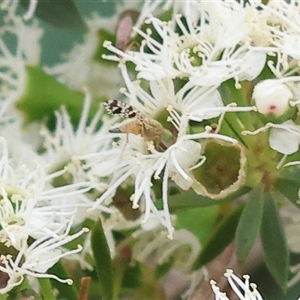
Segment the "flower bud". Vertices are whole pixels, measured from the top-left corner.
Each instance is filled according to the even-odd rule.
[[[271,80],[265,80],[258,83],[254,88],[252,97],[259,112],[265,115],[273,115],[277,117],[281,116],[287,112],[290,107],[289,102],[293,97],[292,91],[290,89],[285,83],[281,83],[277,80],[269,79]]]

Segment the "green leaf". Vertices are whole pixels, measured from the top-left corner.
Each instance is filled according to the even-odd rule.
[[[209,237],[215,223],[218,215],[219,207],[215,205],[214,206],[202,207],[198,207],[180,210],[176,214],[176,229],[184,228],[188,230],[194,234],[199,240],[203,245]]]
[[[174,259],[172,258],[168,261],[162,264],[157,266],[155,270],[155,278],[160,279],[168,273],[173,266],[174,262]]]
[[[100,16],[105,17],[111,17],[115,16],[118,12],[118,2],[119,2],[123,5],[124,5],[124,1],[114,0],[106,1],[108,0],[97,0],[97,8],[102,8],[96,13],[99,13]]]
[[[278,179],[275,184],[276,188],[280,191],[280,193],[288,199],[291,203],[299,208],[300,207],[298,201],[298,192],[300,187],[299,178],[300,177],[296,177],[297,181],[290,180],[286,179]]]
[[[18,291],[12,290],[12,292],[7,299],[8,300],[42,300],[42,299],[34,290],[30,289],[25,289]]]
[[[94,54],[94,61],[98,62],[101,64],[109,65],[113,67],[111,68],[115,68],[115,62],[108,60],[107,60],[102,57],[104,55],[111,55],[111,52],[105,47],[104,46],[104,41],[108,40],[112,42],[113,45],[115,45],[115,43],[116,37],[110,32],[104,29],[99,29],[97,33],[98,39],[98,45],[96,50]]]
[[[244,208],[239,221],[235,235],[236,239],[236,248],[238,259],[241,261],[245,260],[251,249],[259,232],[262,218],[263,206],[262,190],[255,190],[249,194],[249,199]]]
[[[54,127],[55,122],[54,111],[58,109],[63,105],[65,106],[71,117],[73,124],[77,124],[80,119],[83,105],[84,96],[81,92],[72,91],[62,84],[58,82],[52,77],[44,72],[41,68],[37,66],[35,67],[26,67],[26,81],[26,89],[21,98],[17,101],[16,106],[23,114],[25,120],[25,124],[44,119],[45,117],[49,118],[49,123],[50,127]],[[98,101],[92,101],[90,112],[92,114],[96,112],[99,107],[100,98]]]
[[[193,190],[190,190],[181,194],[171,195],[169,197],[169,207],[171,211],[172,212],[173,212],[178,209],[182,209],[196,207],[204,207],[214,205],[219,205],[220,201],[224,201],[228,200],[229,201],[235,199],[248,192],[251,189],[248,187],[242,187],[237,191],[230,194],[228,196],[221,200],[212,200],[211,198],[196,194]]]
[[[113,273],[111,257],[109,249],[103,229],[102,224],[99,219],[95,224],[92,230],[91,239],[91,245],[95,261],[96,269],[99,280],[99,282],[101,289],[101,294],[103,298],[109,300],[113,299]]]
[[[124,273],[124,275],[122,279],[122,287],[129,289],[136,289],[141,285],[141,281],[142,273],[140,266],[137,262],[136,264],[132,265],[128,265]]]
[[[36,10],[34,15],[40,19],[56,27],[66,29],[76,30],[80,30],[85,28],[85,24],[73,0],[39,0],[37,5]],[[29,1],[31,0],[21,0],[20,2],[22,6],[26,9],[28,9]]]
[[[55,288],[53,288],[54,286],[53,284],[53,287],[49,278],[39,278],[38,280],[40,288],[41,288],[40,292],[43,299],[52,300],[56,300],[56,298],[54,294]],[[57,296],[61,297],[60,294]],[[66,283],[65,285],[67,285]],[[63,299],[65,299],[64,297]]]
[[[279,214],[277,208],[271,195],[267,194],[264,198],[264,202],[263,217],[261,227],[261,237],[264,253],[266,266],[277,283],[283,291],[286,291],[289,268],[289,253],[285,235]]]
[[[202,207],[219,204],[219,202],[204,196],[196,194],[193,190],[189,190],[189,191],[182,193],[174,195],[169,196],[169,207],[172,212],[176,209],[181,209],[195,207]]]
[[[239,219],[243,209],[244,205],[241,205],[234,211],[220,222],[203,248],[197,259],[194,264],[193,269],[195,270],[206,264],[211,261],[221,253],[226,247],[234,238]]]
[[[262,71],[259,75],[257,79],[255,80],[259,81],[262,80],[266,80],[271,79],[275,77],[275,75],[266,63]],[[272,55],[268,55],[266,61],[269,61],[274,63],[275,66],[277,64],[277,60],[276,56]]]
[[[241,143],[245,145],[245,141],[247,141],[247,136],[241,135],[241,131],[245,128],[249,130],[254,129],[253,120],[250,113],[247,114],[238,112],[233,114],[226,114],[224,119],[228,126],[229,130],[225,130],[225,133],[221,128],[221,132],[228,135],[234,133],[234,137],[238,139]],[[222,97],[223,102],[227,105],[233,102],[237,103],[237,105],[242,106],[248,105],[247,93],[245,88],[237,89],[235,85],[235,80],[229,79],[221,84],[218,89]]]
[[[74,285],[75,284],[69,285],[65,283],[62,283],[56,280],[50,278],[52,289],[54,288],[58,290],[60,296],[64,296],[67,299],[77,299],[78,297],[78,293]],[[49,274],[54,274],[61,278],[65,279],[70,277],[66,270],[60,261],[53,266],[53,267],[48,270]],[[41,279],[39,280],[44,280],[44,284],[47,284],[47,279]]]
[[[299,183],[300,172],[300,168],[298,168],[298,166],[290,167],[292,166],[285,168],[280,171],[279,177],[280,179],[284,179],[297,182]],[[295,160],[299,160],[299,158],[295,158]]]

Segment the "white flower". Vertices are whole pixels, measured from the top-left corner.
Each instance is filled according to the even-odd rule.
[[[40,132],[44,139],[43,145],[45,149],[43,156],[44,160],[48,162],[48,171],[51,172],[64,168],[77,180],[84,180],[88,179],[89,175],[85,168],[84,164],[82,164],[72,157],[89,152],[99,152],[108,150],[110,146],[111,141],[106,134],[113,121],[103,116],[103,109],[98,108],[91,121],[87,121],[91,112],[91,98],[90,94],[86,94],[83,105],[83,108],[80,119],[76,129],[72,124],[70,117],[65,108],[61,108],[60,112],[56,112],[56,127],[53,132],[49,131],[46,127]],[[98,128],[100,121],[103,123],[100,129]],[[101,187],[101,182],[96,186]]]
[[[255,283],[250,283],[249,279],[250,279],[249,275],[244,275],[243,277],[245,281],[244,282],[238,277],[233,273],[233,270],[228,269],[224,275],[227,279],[230,286],[235,293],[238,298],[238,299],[243,300],[264,300],[263,299],[261,295],[258,291]],[[230,300],[226,295],[226,293],[221,292],[216,283],[213,279],[210,283],[215,296],[215,300]]]
[[[269,16],[269,28],[273,35],[273,43],[278,49],[281,53],[286,54],[293,58],[297,60],[300,58],[299,52],[297,50],[300,44],[300,19],[299,14],[300,10],[299,5],[297,1],[291,1],[290,3],[283,1],[269,1],[267,5],[261,6],[265,12],[267,12]]]
[[[289,120],[285,122],[284,123],[275,125],[275,123],[272,129],[271,127],[269,139],[270,147],[275,150],[283,154],[288,155],[292,154],[298,151],[300,142],[300,126],[295,124],[293,121]]]
[[[200,1],[182,1],[170,0],[166,0],[164,6],[163,5],[163,10],[173,9],[172,10],[173,19],[176,14],[181,14],[187,18],[189,18],[192,22],[196,22],[200,19],[201,15],[201,6]]]
[[[268,61],[268,66],[277,78],[284,77],[299,73],[299,69],[298,60],[300,56],[297,50],[299,46],[300,36],[300,30],[299,5],[297,1],[285,2],[287,1],[268,1],[267,4],[258,3],[259,19],[258,18],[261,31],[260,34],[256,34],[261,41],[255,44],[262,45],[255,48],[258,50],[267,53],[271,56],[275,56],[277,58]]]
[[[49,268],[62,258],[74,253],[81,251],[81,246],[73,250],[67,250],[63,249],[64,245],[79,237],[88,230],[85,228],[70,236],[70,229],[72,224],[72,220],[68,221],[66,220],[65,224],[58,229],[55,236],[44,235],[29,242],[30,236],[26,235],[20,236],[17,240],[13,241],[10,240],[2,230],[0,233],[0,240],[2,252],[0,259],[0,271],[2,279],[2,284],[0,290],[0,294],[4,294],[8,292],[16,286],[21,284],[25,275],[27,275],[39,278],[51,278],[59,281],[63,283],[72,284],[72,279],[62,279],[55,275],[46,273]]]
[[[64,174],[64,170],[47,175],[45,168],[41,165],[37,165],[35,170],[31,171],[24,166],[14,168],[8,161],[8,153],[5,141],[1,138],[1,145],[2,143],[0,166],[0,192],[1,196],[0,221],[1,227],[12,241],[19,235],[30,235],[35,238],[46,235],[50,236],[55,235],[55,231],[63,225],[66,218],[73,216],[78,206],[82,205],[84,207],[89,200],[82,195],[90,189],[90,182],[80,182],[58,187],[52,187],[52,181]],[[32,232],[36,235],[34,237]]]
[[[122,138],[121,142],[118,147],[105,152],[100,153],[88,154],[79,156],[79,158],[90,161],[89,165],[98,176],[112,176],[108,188],[95,203],[93,206],[93,210],[106,199],[112,197],[115,193],[116,189],[127,179],[131,177],[135,177],[135,192],[132,196],[132,202],[133,208],[137,208],[139,202],[143,196],[145,203],[145,222],[149,217],[151,212],[155,213],[158,217],[163,225],[167,227],[170,237],[172,236],[173,227],[172,227],[169,214],[167,195],[168,185],[169,169],[175,170],[186,180],[191,180],[188,174],[181,168],[180,164],[177,160],[175,154],[177,149],[183,149],[187,154],[189,150],[189,145],[188,141],[191,139],[212,138],[220,138],[234,142],[232,139],[216,134],[203,132],[199,134],[185,135],[177,139],[176,143],[171,146],[164,152],[159,152],[152,148],[150,154],[144,154],[145,143],[142,138],[135,136],[131,136],[128,143],[119,135],[116,134],[113,136]],[[164,211],[163,216],[160,216],[153,202],[151,190],[152,182],[152,178],[159,179],[164,168],[164,174],[162,180],[162,184]]]
[[[269,139],[269,143],[270,147],[276,151],[285,155],[289,155],[294,153],[298,151],[300,142],[300,126],[296,124],[293,121],[289,120],[280,124],[268,123],[264,126],[252,132],[248,131],[243,131],[242,134],[249,134],[254,135],[267,130],[271,127]]]
[[[58,187],[52,186],[53,180],[64,175],[65,170],[47,175],[45,166],[37,164],[35,169],[31,171],[26,166],[14,161],[14,157],[9,154],[5,141],[1,136],[0,183],[0,226],[1,230],[0,235],[1,248],[0,267],[1,277],[8,280],[2,282],[0,293],[5,293],[21,283],[24,275],[28,275],[43,278],[53,278],[65,283],[71,280],[62,280],[52,274],[43,274],[61,258],[75,252],[79,252],[80,248],[70,251],[63,250],[63,246],[87,231],[84,229],[70,236],[71,227],[75,225],[78,206],[88,207],[90,201],[83,194],[90,189],[90,182],[80,182]]]
[[[235,103],[225,107],[220,94],[217,89],[217,84],[209,87],[204,87],[188,82],[175,92],[175,86],[173,81],[169,78],[165,78],[162,80],[154,80],[149,82],[149,92],[141,87],[141,82],[137,81],[131,81],[125,65],[120,64],[121,71],[128,90],[121,90],[126,97],[130,100],[130,104],[144,112],[150,117],[154,117],[163,110],[167,110],[171,115],[170,123],[174,118],[176,129],[180,132],[180,128],[176,125],[176,120],[181,119],[186,124],[182,127],[185,131],[188,120],[198,121],[199,122],[220,116],[222,113],[229,112],[253,111],[254,107],[236,107]]]
[[[17,169],[22,169],[24,165],[29,170],[34,170],[38,164],[46,164],[43,158],[38,154],[36,150],[40,144],[41,139],[38,133],[39,128],[39,124],[33,124],[24,128],[22,123],[21,116],[16,112],[11,111],[9,115],[10,119],[6,122],[0,125],[0,136],[6,140],[6,144],[8,148],[8,152],[15,171]]]
[[[128,92],[124,91],[125,95],[129,98],[131,104],[151,118],[163,112],[169,113],[169,118],[175,131],[174,142],[163,152],[159,152],[151,142],[146,142],[141,136],[129,135],[127,139],[124,133],[109,134],[110,139],[119,137],[120,141],[107,151],[97,152],[80,155],[77,158],[85,161],[91,173],[94,173],[96,177],[109,177],[110,182],[108,188],[95,202],[91,209],[96,209],[98,205],[114,196],[117,188],[123,184],[126,185],[134,183],[135,191],[131,198],[133,208],[138,208],[140,200],[144,201],[144,221],[148,220],[151,212],[155,214],[162,224],[168,229],[169,237],[172,237],[173,228],[171,223],[168,205],[168,185],[169,177],[173,178],[180,186],[188,188],[194,180],[190,174],[190,169],[198,167],[204,162],[201,155],[201,144],[199,140],[210,138],[220,139],[235,143],[235,139],[212,132],[210,128],[201,132],[192,134],[188,134],[189,119],[203,120],[217,116],[226,111],[250,111],[253,107],[224,107],[216,90],[212,88],[194,87],[189,82],[176,93],[171,79],[150,82],[150,92],[141,88],[137,82],[131,82],[125,68],[121,66],[122,73],[128,88]],[[152,191],[153,180],[158,180],[162,174],[162,191],[163,211],[158,211],[154,203],[155,196]],[[140,126],[138,122],[130,126]],[[210,106],[210,99],[215,99]],[[196,151],[190,152],[191,147]]]
[[[286,84],[282,83],[275,79],[269,79],[260,82],[255,85],[252,97],[259,112],[266,115],[271,114],[276,116],[280,116],[284,114],[290,107],[290,102],[293,98],[293,94],[290,88]]]
[[[196,22],[200,19],[202,7],[201,6],[201,1],[187,1],[165,0],[150,0],[152,1],[145,0],[140,12],[140,15],[135,25],[136,27],[140,28],[144,20],[152,15],[158,15],[164,12],[164,11],[171,10],[172,16],[172,20],[176,14],[181,14],[187,18],[189,18],[192,22]]]
[[[151,264],[161,265],[168,262],[170,258],[174,258],[174,263],[173,267],[178,270],[185,272],[190,272],[193,264],[198,256],[200,249],[200,244],[196,237],[192,233],[185,229],[174,230],[173,240],[166,239],[165,235],[162,231],[160,226],[156,226],[156,228],[151,228],[151,230],[145,230],[143,227],[133,233],[133,238],[136,239],[132,251],[133,259],[145,263],[151,261]]]
[[[226,5],[221,1],[206,4],[204,1],[199,4],[201,11],[201,21],[200,25],[194,25],[188,17],[185,26],[180,15],[175,15],[176,26],[182,31],[180,36],[174,29],[174,25],[171,21],[167,23],[153,17],[146,21],[152,24],[162,41],[159,42],[151,36],[151,31],[145,32],[137,29],[137,33],[142,36],[144,40],[139,51],[129,51],[123,52],[113,46],[108,41],[105,45],[109,50],[117,54],[117,56],[103,56],[104,58],[119,61],[121,57],[126,60],[134,63],[138,72],[138,77],[148,80],[155,80],[167,77],[175,78],[178,77],[186,77],[194,84],[202,86],[207,86],[218,85],[230,78],[234,78],[237,81],[246,79],[251,80],[257,76],[263,68],[266,58],[266,54],[262,52],[257,52],[253,49],[249,50],[247,45],[243,44],[243,39],[247,38],[249,29],[248,24],[244,19],[245,15],[243,8],[237,4],[234,8],[229,5],[235,6],[233,1]]]

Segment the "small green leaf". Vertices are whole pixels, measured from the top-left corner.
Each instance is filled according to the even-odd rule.
[[[25,289],[18,291],[14,291],[14,289],[7,299],[8,300],[42,300],[42,299],[34,290],[30,289]]]
[[[104,0],[97,0],[96,3],[98,8],[102,8],[97,11],[101,17],[106,17],[104,18],[111,17],[117,15],[119,6],[118,7],[118,2],[120,2],[120,4],[124,5],[124,1],[122,0],[108,0],[110,1]]]
[[[238,259],[241,261],[245,260],[251,249],[259,232],[262,217],[263,207],[262,190],[255,190],[249,194],[249,199],[245,206],[241,215],[235,235],[236,239],[236,247]]]
[[[279,175],[280,180],[281,179],[283,179],[299,182],[300,172],[300,167],[299,169],[296,165],[295,167],[290,167],[282,169]],[[298,156],[295,160],[299,160]]]
[[[59,28],[75,30],[85,29],[85,24],[73,0],[59,0],[61,1],[53,0],[39,0],[37,5],[36,10],[34,15],[44,21],[50,24]],[[20,2],[22,6],[28,10],[29,0],[21,0]]]
[[[176,229],[180,229],[183,228],[188,230],[194,234],[203,245],[206,242],[212,230],[217,218],[219,210],[219,206],[213,205],[215,206],[201,207],[197,207],[186,209],[179,210],[176,214]]]
[[[204,207],[214,205],[219,205],[221,201],[231,200],[235,199],[248,192],[251,189],[248,187],[243,187],[238,190],[237,191],[230,194],[228,196],[221,200],[213,200],[211,198],[196,194],[193,190],[190,190],[181,194],[171,195],[169,197],[169,207],[172,212],[173,212],[177,209],[181,209],[197,207]]]
[[[111,32],[110,32],[104,29],[99,29],[97,33],[98,39],[98,46],[94,54],[94,59],[95,61],[100,63],[101,64],[111,65],[113,69],[115,66],[115,62],[108,60],[105,59],[101,56],[106,55],[111,55],[111,52],[105,47],[104,46],[104,41],[109,40],[107,41],[111,41],[114,46],[116,38]]]
[[[26,67],[26,87],[25,91],[19,100],[17,101],[16,106],[23,114],[25,120],[25,124],[44,119],[46,116],[49,120],[48,125],[53,128],[55,123],[54,115],[54,111],[58,109],[63,105],[65,106],[71,117],[72,124],[77,124],[80,119],[84,100],[84,96],[82,93],[70,90],[64,85],[58,82],[52,77],[44,72],[40,67],[36,66],[34,67]],[[90,112],[92,114],[98,110],[100,99],[96,99],[99,101],[92,101]]]
[[[155,270],[155,278],[160,279],[168,273],[172,267],[174,263],[174,259],[172,258],[168,261],[160,265],[159,264]]]
[[[56,300],[56,296],[54,294],[54,290],[55,292],[54,284],[53,287],[49,278],[39,278],[38,280],[40,288],[41,289],[40,292],[43,299],[52,300]],[[61,297],[60,293],[58,295],[60,297]],[[59,284],[63,285],[62,283]],[[57,291],[61,292],[59,291],[61,290],[59,290]],[[64,285],[66,285],[65,283]]]
[[[96,269],[99,280],[99,282],[101,289],[101,294],[104,299],[109,300],[113,299],[113,273],[111,257],[109,249],[103,229],[102,224],[99,219],[95,224],[92,230],[91,239],[91,245],[95,261]]]
[[[124,273],[124,275],[122,279],[122,285],[124,288],[131,289],[136,289],[141,285],[141,281],[142,273],[140,266],[137,262],[136,264],[132,265],[128,265]]]
[[[221,221],[216,228],[207,242],[204,246],[202,250],[194,264],[193,269],[195,270],[206,264],[211,261],[221,253],[230,242],[234,239],[235,233],[241,213],[243,209],[244,205],[241,205],[230,215]]]
[[[285,179],[281,179],[281,178],[276,181],[275,185],[282,195],[286,197],[291,203],[299,208],[298,198],[298,193],[300,185],[299,182],[291,180]],[[298,179],[299,181],[299,177],[294,177]]]
[[[267,267],[277,283],[283,291],[286,291],[289,268],[289,253],[285,235],[277,208],[271,195],[265,195],[264,199],[264,203],[263,216],[261,227],[261,237],[263,249],[264,250],[265,262]]]
[[[195,207],[202,207],[219,204],[219,202],[211,199],[207,197],[196,194],[193,190],[190,190],[184,193],[169,196],[169,207],[171,211],[177,209],[181,209]]]
[[[78,298],[78,294],[76,289],[74,283],[71,285],[65,284],[67,283],[62,283],[54,279],[50,279],[51,283],[52,289],[54,288],[58,290],[61,297],[65,297],[67,299],[76,299]],[[49,274],[54,274],[61,278],[65,279],[70,278],[70,277],[66,270],[60,261],[53,266],[53,267],[48,270]],[[47,284],[47,279],[41,279],[39,280],[44,280],[44,284]]]

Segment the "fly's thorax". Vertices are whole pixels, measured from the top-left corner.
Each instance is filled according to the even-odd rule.
[[[162,139],[162,136],[164,131],[164,127],[157,121],[153,119],[147,118],[146,118],[142,124],[142,135],[145,139],[147,141],[153,141],[154,143]]]
[[[135,135],[141,135],[145,141],[149,142],[153,142],[154,146],[157,151],[163,152],[171,145],[175,142],[177,135],[177,131],[172,132],[163,126],[160,121],[149,117],[145,114],[141,112],[131,105],[118,100],[109,100],[103,104],[109,114],[116,115],[128,119],[118,124],[113,128],[109,130],[109,132],[116,133],[124,133],[128,134],[131,133]],[[159,118],[163,117],[163,120],[167,120],[168,115],[158,116]]]
[[[116,126],[115,126],[109,130],[109,132],[116,133],[131,133],[135,135],[142,135],[143,127],[141,120],[138,118],[134,118],[132,119],[127,119],[120,123],[116,124]]]

